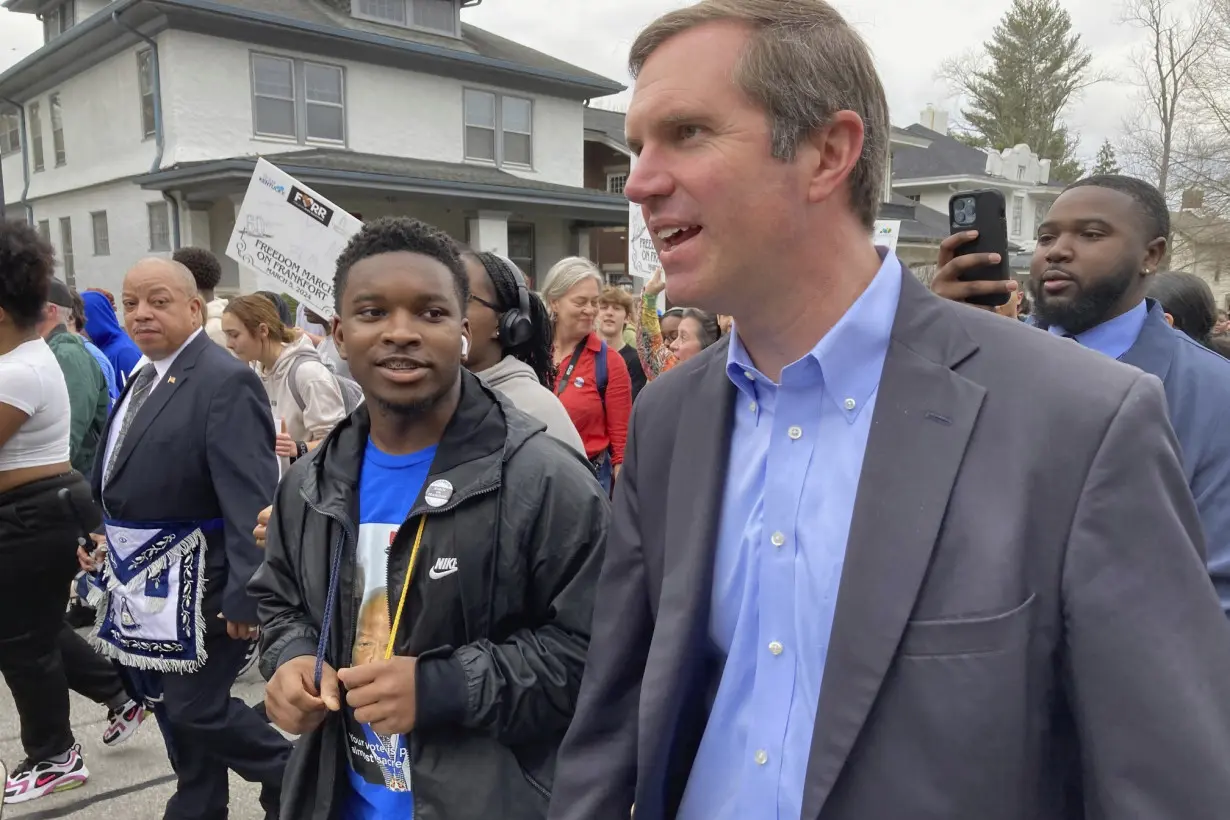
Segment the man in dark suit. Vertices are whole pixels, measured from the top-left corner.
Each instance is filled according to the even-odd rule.
[[[628,142],[639,155],[625,190],[642,208],[660,255],[672,301],[735,316],[732,335],[645,388],[635,409],[596,606],[586,677],[554,780],[551,820],[626,820],[634,801],[636,820],[867,820],[1051,820],[1152,818],[1214,820],[1230,805],[1230,634],[1204,570],[1200,526],[1157,379],[1024,325],[936,298],[870,237],[884,180],[889,122],[884,93],[865,43],[825,0],[707,0],[661,17],[638,36],[629,60],[637,83],[627,118]]]
[[[263,387],[253,372],[209,340],[201,329],[202,303],[190,273],[179,263],[153,258],[136,265],[125,278],[122,301],[127,331],[150,362],[131,377],[104,434],[105,447],[96,463],[92,482],[107,522],[106,574],[121,583],[112,587],[95,645],[125,666],[147,697],[162,696],[157,713],[179,783],[164,816],[170,820],[211,820],[228,816],[228,768],[263,787],[261,801],[269,817],[276,817],[282,776],[290,748],[287,741],[230,692],[257,624],[256,604],[245,588],[263,558],[250,532],[257,513],[270,502],[278,480],[272,416]]]
[[[1162,194],[1148,182],[1121,175],[1092,175],[1073,184],[1060,195],[1040,225],[1028,285],[1036,305],[1033,324],[1162,379],[1170,418],[1179,442],[1185,475],[1197,504],[1207,542],[1208,568],[1224,611],[1230,614],[1230,426],[1222,421],[1230,405],[1230,362],[1169,325],[1163,306],[1146,297],[1152,277],[1166,256],[1171,225],[1168,207]],[[961,281],[962,272],[988,262],[986,254],[953,255],[971,236],[961,233],[942,242],[939,269],[931,287],[938,294],[958,302],[975,295],[1002,293],[1016,288],[1015,281]]]

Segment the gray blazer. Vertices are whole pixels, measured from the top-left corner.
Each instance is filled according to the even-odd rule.
[[[1061,820],[1083,818],[1214,820],[1230,812],[1230,634],[1204,565],[1202,532],[1158,379],[1063,340],[985,312],[937,299],[906,272],[862,471],[809,760],[803,820]],[[598,597],[587,669],[574,721],[559,755],[550,820],[626,820],[634,800],[637,820],[672,819],[680,803],[721,668],[707,635],[715,543],[735,393],[725,373],[727,344],[721,343],[646,387],[635,408]]]

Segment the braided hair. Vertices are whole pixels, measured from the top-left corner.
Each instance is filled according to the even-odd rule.
[[[553,352],[553,326],[547,308],[538,294],[528,291],[529,318],[534,331],[528,341],[515,347],[502,346],[506,355],[510,355],[530,366],[542,384],[549,388],[555,383],[556,373]],[[519,307],[517,280],[512,268],[512,262],[494,253],[467,251],[466,255],[472,256],[482,265],[492,283],[496,296],[496,303],[501,313]]]

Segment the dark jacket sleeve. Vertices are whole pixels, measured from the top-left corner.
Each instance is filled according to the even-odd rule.
[[[451,655],[426,653],[420,658],[417,674],[418,724],[420,728],[451,724],[486,733],[507,746],[530,743],[558,736],[567,728],[575,708],[587,652],[595,592],[608,525],[609,504],[587,467],[565,446],[542,435],[549,446],[528,454],[524,449],[509,459],[505,481],[512,488],[541,487],[538,495],[527,499],[524,492],[506,492],[502,506],[502,538],[516,539],[529,564],[529,626],[515,631],[502,644],[483,640],[456,649]]]
[[[1230,633],[1208,579],[1201,550],[1201,524],[1182,469],[1162,390],[1154,376],[1140,375],[1111,422],[1087,474],[1069,536],[1062,577],[1065,635],[1066,688],[1083,752],[1081,770],[1091,816],[1113,820],[1142,817],[1222,818],[1230,801]]]
[[[217,386],[209,404],[206,426],[207,460],[210,477],[224,520],[224,542],[228,568],[221,612],[229,622],[257,624],[256,601],[247,594],[247,586],[263,559],[262,551],[257,547],[253,534],[259,512],[271,503],[278,481],[278,467],[274,451],[275,436],[272,417],[265,391],[256,374],[244,368],[236,371]]]
[[[549,820],[627,820],[634,799],[640,694],[653,628],[640,529],[637,425],[645,406],[641,405],[632,413],[623,470],[616,486],[611,530],[598,586],[589,657],[576,712],[558,755]],[[653,484],[654,476],[646,476],[647,484]]]
[[[265,559],[249,584],[249,594],[256,599],[258,607],[260,670],[266,680],[270,680],[280,666],[296,657],[315,654],[319,637],[319,625],[311,615],[305,602],[300,584],[303,541],[303,504],[298,498],[300,483],[297,478],[304,467],[296,466],[278,487],[266,536]]]
[[[1224,612],[1230,617],[1230,423],[1224,404],[1219,407],[1210,407],[1205,410],[1212,418],[1203,432],[1200,456],[1190,483],[1200,516],[1207,544],[1207,565]]]

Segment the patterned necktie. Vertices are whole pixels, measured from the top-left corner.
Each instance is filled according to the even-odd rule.
[[[106,465],[106,470],[104,476],[104,484],[108,481],[115,467],[118,457],[128,433],[138,413],[148,397],[157,374],[156,368],[153,363],[148,363],[140,370],[135,380],[130,393],[125,414],[113,448]]]

